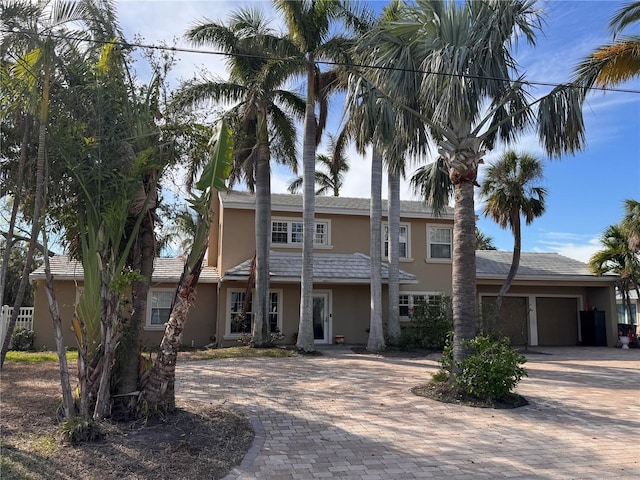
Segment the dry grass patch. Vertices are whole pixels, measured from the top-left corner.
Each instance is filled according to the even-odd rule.
[[[166,479],[221,478],[240,462],[251,445],[254,435],[249,419],[238,412],[219,405],[199,402],[179,403],[177,412],[162,420],[154,420],[145,424],[104,422],[100,426],[103,436],[102,440],[75,447],[60,443],[55,412],[60,403],[59,369],[56,363],[19,363],[7,361],[0,378],[0,402],[2,437],[0,444],[0,479],[16,480],[95,478],[106,479]]]

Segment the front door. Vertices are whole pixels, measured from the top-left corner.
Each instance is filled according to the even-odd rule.
[[[329,292],[313,292],[313,319],[314,343],[319,344],[325,344],[330,343],[330,326],[329,321],[330,317],[329,306]]]

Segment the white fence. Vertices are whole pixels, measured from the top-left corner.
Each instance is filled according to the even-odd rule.
[[[33,317],[34,307],[21,307],[16,322],[16,327],[23,327],[29,330],[33,330]],[[3,305],[0,311],[0,345],[4,340],[8,324],[14,308],[7,305]]]

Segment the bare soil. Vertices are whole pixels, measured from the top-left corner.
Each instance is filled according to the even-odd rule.
[[[529,402],[519,394],[511,393],[503,397],[492,400],[488,400],[476,397],[458,389],[446,382],[430,382],[430,383],[414,387],[411,390],[415,395],[429,398],[446,403],[451,403],[482,408],[509,409],[516,408],[527,405]]]
[[[220,479],[241,462],[253,442],[254,434],[249,418],[238,412],[220,405],[199,402],[179,403],[177,411],[163,419],[150,421],[144,424],[104,422],[99,427],[103,434],[100,440],[73,446],[61,442],[56,411],[61,402],[58,365],[54,363],[27,364],[6,362],[0,377],[0,478],[9,480],[26,479],[133,479],[192,479],[197,478]]]

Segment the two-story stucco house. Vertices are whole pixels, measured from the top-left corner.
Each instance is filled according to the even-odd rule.
[[[346,343],[366,343],[370,312],[369,199],[334,197],[316,197],[314,244],[314,328],[316,343],[333,343],[336,335],[344,336]],[[240,317],[247,289],[255,246],[254,222],[255,196],[249,193],[232,191],[219,194],[211,229],[206,265],[199,284],[196,303],[190,314],[183,338],[185,345],[201,346],[214,342],[219,345],[234,345],[251,327],[251,308],[244,320]],[[607,327],[614,345],[615,299],[612,279],[590,275],[583,264],[555,254],[551,254],[550,268],[523,268],[523,275],[518,275],[508,303],[518,305],[521,310],[505,309],[526,316],[525,320],[504,318],[500,324],[515,343],[522,343],[522,324],[529,344],[577,344],[581,338],[579,312],[587,302],[595,301],[613,322]],[[400,315],[406,321],[413,303],[421,298],[451,293],[451,257],[453,245],[453,215],[449,208],[438,217],[420,201],[403,201],[401,205],[400,234]],[[299,321],[300,281],[302,253],[302,197],[296,195],[272,194],[269,317],[272,331],[284,334],[283,342],[291,343]],[[182,270],[182,260],[158,258],[156,264],[148,301],[144,340],[150,346],[159,344],[176,284]],[[55,257],[51,263],[63,319],[70,319],[82,283],[81,266],[65,257]],[[506,274],[510,260],[509,252],[478,253],[478,302],[490,303]],[[54,347],[44,288],[36,286],[34,327],[37,346]],[[388,251],[386,205],[383,201],[382,246],[383,312],[386,323],[388,271],[386,257]],[[537,254],[523,254],[523,266],[541,261]],[[31,276],[38,284],[44,281],[43,271],[38,270]],[[554,324],[564,333],[553,336]]]

